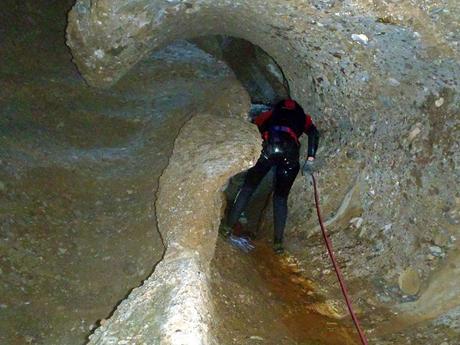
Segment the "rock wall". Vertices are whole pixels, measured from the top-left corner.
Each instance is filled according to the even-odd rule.
[[[216,115],[196,115],[182,129],[176,141],[169,165],[161,177],[157,206],[158,225],[165,243],[166,251],[162,261],[157,266],[152,276],[140,287],[134,290],[126,300],[122,302],[110,319],[91,336],[90,344],[150,343],[155,344],[212,344],[216,342],[208,327],[215,316],[210,299],[209,268],[210,261],[213,256],[221,214],[223,198],[223,188],[231,176],[252,166],[260,153],[260,141],[258,131],[241,119],[225,117],[221,112]]]
[[[455,269],[449,262],[457,263],[460,203],[459,186],[460,99],[459,26],[460,10],[458,1],[278,1],[100,1],[78,0],[69,16],[68,41],[79,69],[91,85],[106,87],[111,85],[147,53],[179,37],[189,38],[217,33],[243,38],[259,46],[278,61],[291,85],[292,94],[313,116],[322,132],[321,148],[317,155],[324,163],[319,179],[324,213],[331,221],[333,240],[341,254],[346,275],[358,288],[353,290],[354,298],[365,311],[381,305],[391,307],[417,300],[412,313],[434,318],[458,306],[459,286],[449,283]],[[304,193],[304,182],[299,178],[291,194],[290,218],[287,231],[289,249],[302,258],[307,267],[312,262],[317,268],[311,273],[332,286],[334,278],[326,273],[327,262],[320,241],[315,241],[315,222],[311,206],[311,192]],[[426,308],[434,302],[433,290],[453,298],[441,301],[436,313],[425,314]],[[343,207],[339,217],[334,217],[351,188],[355,189],[351,210]],[[438,279],[448,279],[440,285]]]
[[[157,226],[154,202],[157,194],[159,177],[168,164],[176,135],[193,113],[209,113],[239,114],[248,107],[248,97],[228,67],[189,43],[179,42],[148,55],[110,89],[102,90],[88,87],[71,61],[72,56],[65,43],[66,14],[75,1],[53,1],[43,0],[23,1],[5,0],[0,3],[0,34],[1,38],[0,75],[0,344],[19,345],[28,343],[40,345],[47,344],[82,345],[91,331],[111,313],[116,305],[134,288],[150,275],[155,265],[163,256],[164,248]]]
[[[193,39],[193,40],[200,48],[226,63],[233,71],[239,80],[248,92],[251,98],[252,104],[275,104],[280,100],[288,97],[289,90],[283,74],[276,62],[260,48],[245,40],[226,36],[205,36]]]

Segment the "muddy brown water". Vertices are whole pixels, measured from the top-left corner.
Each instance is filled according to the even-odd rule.
[[[256,269],[261,275],[274,295],[284,303],[288,311],[281,319],[296,340],[300,343],[308,339],[326,345],[336,345],[359,344],[354,339],[353,329],[344,325],[344,322],[334,320],[319,314],[314,311],[316,303],[324,302],[323,298],[315,294],[315,290],[313,282],[302,276],[296,263],[289,260],[289,256],[275,256],[269,246],[265,243],[259,242],[253,254]]]
[[[255,241],[256,249],[249,254],[245,254],[220,239],[217,245],[215,258],[212,265],[213,287],[213,296],[217,313],[220,320],[217,323],[219,344],[293,344],[316,345],[346,345],[359,344],[359,340],[348,317],[342,320],[322,315],[317,311],[325,301],[323,297],[317,293],[314,282],[303,276],[302,271],[293,259],[289,255],[278,256],[274,255],[270,246],[265,240]]]

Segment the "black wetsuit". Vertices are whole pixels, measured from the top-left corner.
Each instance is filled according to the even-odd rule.
[[[244,183],[238,193],[228,217],[228,225],[233,228],[241,214],[246,207],[252,195],[261,181],[271,168],[275,166],[273,203],[274,215],[274,240],[276,244],[282,242],[287,216],[287,202],[289,193],[300,167],[299,162],[299,146],[298,138],[305,132],[308,136],[308,156],[315,156],[318,144],[319,134],[309,115],[305,114],[302,108],[295,102],[295,109],[286,109],[282,100],[270,111],[261,114],[252,121],[257,124],[264,140],[262,153],[255,166],[248,170]]]

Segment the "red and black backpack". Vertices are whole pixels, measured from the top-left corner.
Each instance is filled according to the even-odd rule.
[[[283,100],[274,106],[271,117],[266,121],[263,124],[260,129],[263,134],[265,140],[270,140],[270,138],[275,141],[282,140],[291,139],[298,143],[298,137],[304,132],[306,115],[302,107],[296,102],[292,100]]]

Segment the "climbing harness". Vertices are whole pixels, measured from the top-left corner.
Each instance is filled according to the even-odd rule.
[[[296,143],[297,145],[301,145],[300,144],[297,134],[289,127],[285,126],[273,126],[269,129],[272,131],[277,132],[284,132],[288,134]],[[263,134],[264,139],[267,138],[266,140],[269,139],[269,133],[268,131]]]
[[[332,244],[326,229],[323,222],[320,210],[319,199],[317,188],[316,180],[313,173],[311,176],[314,189],[314,195],[318,219],[322,232],[323,237],[330,257],[334,267],[340,286],[343,295],[347,305],[348,309],[360,338],[362,345],[368,345],[367,339],[360,325],[358,318],[354,312],[344,278],[338,264],[333,251]]]

